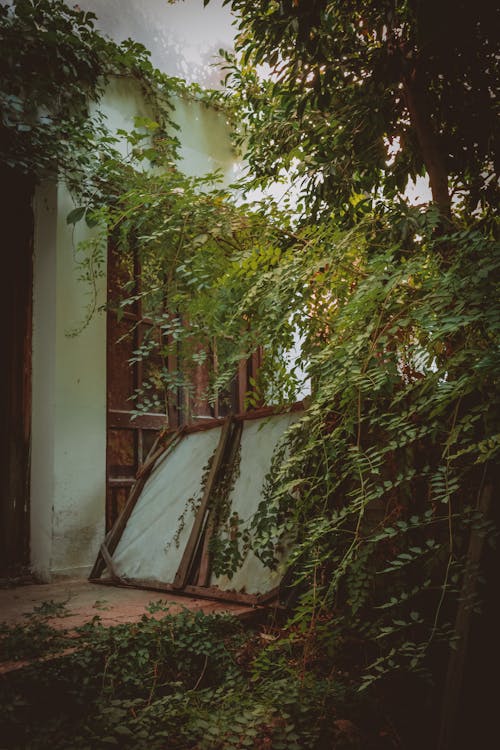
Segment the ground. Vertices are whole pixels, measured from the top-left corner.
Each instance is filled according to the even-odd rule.
[[[89,622],[95,615],[99,615],[103,626],[111,626],[138,621],[146,611],[150,604],[161,599],[169,604],[169,613],[174,614],[183,610],[201,611],[205,614],[228,612],[238,617],[246,616],[253,611],[252,607],[201,598],[196,598],[154,591],[95,584],[82,579],[71,579],[48,584],[21,585],[0,589],[0,621],[12,626],[23,623],[28,616],[45,606],[46,611],[50,613],[50,608],[53,604],[54,617],[48,619],[48,624],[56,628],[72,630]],[[26,665],[25,659],[0,663],[0,675]],[[64,605],[64,616],[59,612]],[[158,612],[158,618],[164,613]]]

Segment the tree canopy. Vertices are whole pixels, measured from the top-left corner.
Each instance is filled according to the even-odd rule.
[[[110,132],[98,104],[112,76],[125,76],[135,79],[146,97],[154,101],[157,118],[171,126],[169,106],[152,92],[171,91],[182,84],[154,69],[149,60],[149,54],[141,44],[128,39],[119,44],[102,35],[95,27],[96,14],[71,6],[62,0],[16,0],[9,4],[0,4],[0,100],[2,112],[0,122],[0,162],[3,167],[35,181],[58,174],[76,194],[86,190],[104,158],[112,158],[116,135]]]
[[[243,63],[239,75],[254,79],[243,93],[251,127],[249,160],[257,175],[275,174],[295,156],[308,180],[309,194],[316,199],[314,207],[352,214],[352,196],[368,196],[368,206],[380,195],[392,199],[404,192],[408,179],[428,173],[434,202],[448,216],[453,195],[454,210],[472,211],[496,206],[498,199],[499,140],[495,137],[498,114],[499,46],[500,11],[493,2],[409,0],[350,0],[341,3],[328,0],[260,0],[256,2],[234,0],[231,5],[240,18],[236,47]],[[271,70],[270,81],[259,81],[252,66],[266,63]]]

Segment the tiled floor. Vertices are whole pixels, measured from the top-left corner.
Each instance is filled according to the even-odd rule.
[[[51,622],[55,626],[71,629],[91,620],[95,615],[99,615],[104,626],[136,621],[145,613],[149,603],[159,601],[168,602],[170,613],[180,612],[182,608],[207,612],[230,612],[236,616],[248,614],[253,609],[246,605],[218,602],[200,598],[193,598],[167,593],[155,592],[136,589],[101,585],[90,583],[86,580],[70,580],[50,584],[28,585],[0,589],[0,621],[13,624],[22,622],[26,614],[30,614],[44,603],[65,604],[65,617],[55,617]]]

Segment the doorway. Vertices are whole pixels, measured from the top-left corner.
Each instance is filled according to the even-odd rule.
[[[4,281],[1,292],[0,313],[3,326],[3,336],[0,396],[0,454],[2,458],[2,469],[0,473],[0,577],[14,577],[27,573],[29,562],[29,528],[31,396],[32,300],[33,244],[34,223],[32,206],[33,184],[31,180],[8,169],[1,169],[0,184],[4,184],[2,205],[3,213],[2,228]]]

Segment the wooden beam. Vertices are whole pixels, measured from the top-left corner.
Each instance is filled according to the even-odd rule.
[[[211,558],[209,546],[214,533],[215,525],[214,510],[212,509],[209,514],[207,521],[202,545],[202,549],[200,561],[200,565],[197,578],[197,585],[200,586],[207,587],[210,581],[211,569]]]
[[[162,414],[146,413],[134,415],[131,411],[126,411],[114,409],[109,409],[108,412],[109,427],[112,429],[146,429],[157,430],[165,428],[166,424],[166,415]]]
[[[170,447],[170,436],[168,439],[166,445],[158,446],[167,434],[163,431],[154,442],[143,464],[139,469],[136,476],[136,479],[140,479],[144,474],[148,475],[157,461]],[[173,434],[173,436],[181,436],[185,431],[185,427],[179,427]]]
[[[281,407],[269,406],[233,415],[233,420],[236,422],[250,421],[267,417],[277,416],[288,413],[294,413],[304,410],[304,403],[302,401]],[[214,418],[212,419],[204,419],[194,423],[186,424],[184,427],[186,434],[190,434],[207,430],[214,429],[224,424],[224,418]]]
[[[118,581],[120,577],[118,575],[114,567],[112,559],[104,541],[100,546],[100,552],[103,559],[105,563],[106,567],[110,574],[113,580]]]
[[[259,601],[260,597],[259,595],[233,591],[224,591],[216,587],[203,587],[191,585],[186,585],[181,591],[172,584],[155,581],[147,579],[124,579],[114,580],[110,578],[98,578],[96,579],[90,579],[90,582],[102,585],[117,586],[163,592],[190,597],[203,598],[218,601],[222,601],[257,607],[261,606]]]
[[[187,543],[178,569],[175,575],[173,584],[176,589],[180,589],[185,587],[188,581],[191,569],[199,544],[202,531],[205,523],[211,491],[220,468],[232,430],[232,418],[228,417],[223,425],[218,445],[215,452],[201,500],[199,509],[195,517],[189,538]]]
[[[444,692],[441,720],[440,733],[437,746],[438,750],[452,750],[456,745],[456,722],[460,701],[472,616],[471,601],[476,592],[480,565],[485,539],[484,535],[472,528],[467,552],[465,569],[455,623],[454,636],[456,640],[454,648],[450,652]],[[493,490],[492,484],[487,484],[480,493],[477,509],[485,520],[489,513]]]
[[[240,413],[243,413],[245,410],[245,399],[248,388],[247,360],[240,360],[238,367],[237,384],[238,388],[237,399],[237,408]]]
[[[260,407],[234,416],[235,421],[249,421],[262,418],[282,415],[288,413],[293,413],[301,411],[304,409],[304,403],[302,401],[281,407],[269,406]]]
[[[282,586],[281,582],[280,584],[264,594],[259,594],[257,598],[258,604],[261,606],[266,606],[276,601],[277,601],[281,608],[286,609],[278,601]]]

